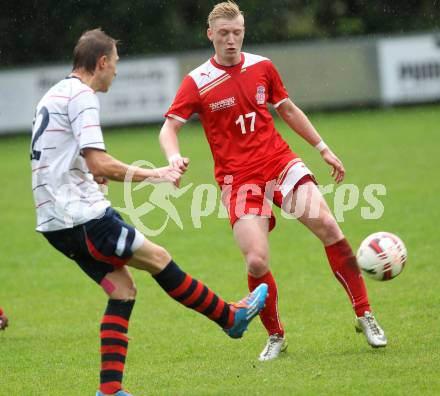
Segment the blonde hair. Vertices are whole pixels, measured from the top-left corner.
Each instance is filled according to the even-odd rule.
[[[216,4],[210,13],[207,20],[209,27],[212,27],[212,22],[215,20],[220,18],[233,19],[243,14],[238,5],[234,2],[229,0],[229,1],[224,2]]]

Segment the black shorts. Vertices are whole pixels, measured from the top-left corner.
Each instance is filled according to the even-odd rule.
[[[129,261],[133,254],[132,247],[137,232],[134,227],[124,222],[119,213],[109,206],[101,219],[95,219],[72,228],[49,232],[42,233],[52,246],[53,246],[67,257],[73,260],[80,266],[82,270],[96,282],[100,284],[105,275],[124,265]]]

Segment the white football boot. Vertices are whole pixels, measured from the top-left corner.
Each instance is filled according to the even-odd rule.
[[[280,353],[286,351],[288,346],[287,342],[284,336],[280,336],[279,334],[274,334],[269,336],[267,343],[264,349],[259,356],[258,361],[266,361],[274,359],[278,357]]]
[[[355,328],[357,333],[361,333],[363,332],[366,337],[368,344],[374,348],[385,347],[387,344],[387,339],[383,330],[378,324],[371,312],[366,311],[362,317],[356,317]]]

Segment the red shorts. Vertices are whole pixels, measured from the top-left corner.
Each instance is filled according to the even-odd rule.
[[[276,222],[274,214],[271,208],[272,201],[276,206],[281,207],[283,199],[290,191],[294,191],[300,185],[310,181],[317,184],[313,175],[300,158],[295,153],[291,152],[283,156],[277,157],[256,169],[249,169],[230,175],[224,177],[224,183],[220,187],[222,191],[222,201],[228,211],[230,222],[232,227],[239,218],[248,215],[255,215],[269,218],[269,232],[275,227]]]

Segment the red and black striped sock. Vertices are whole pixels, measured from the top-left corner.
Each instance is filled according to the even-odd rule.
[[[173,260],[159,273],[152,276],[167,293],[171,297],[182,304],[201,313],[217,323],[221,328],[229,328],[233,326],[235,312],[228,303],[227,303],[201,282],[193,278],[189,275],[182,271]]]
[[[101,350],[100,391],[106,394],[112,394],[117,392],[122,389],[122,381],[125,362],[128,344],[128,339],[127,335],[129,320],[135,301],[136,300],[119,300],[109,299],[107,307],[100,326]]]

